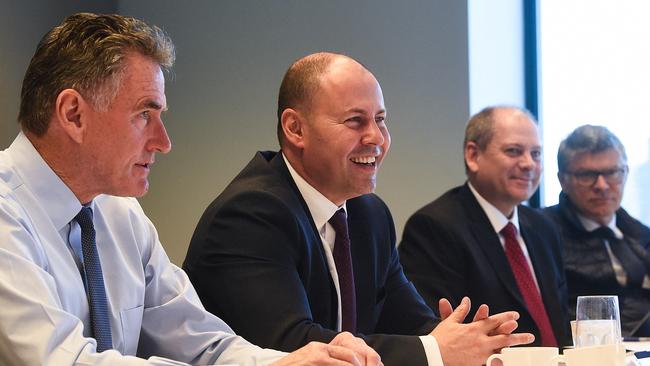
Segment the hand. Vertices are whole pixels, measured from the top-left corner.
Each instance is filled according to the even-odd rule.
[[[445,298],[441,298],[439,301],[439,311],[441,319],[444,320],[450,316],[453,312],[453,308],[450,302]],[[489,315],[489,307],[485,304],[481,304],[477,310],[473,319],[473,322],[487,318]]]
[[[342,346],[355,352],[358,358],[362,361],[361,365],[372,366],[384,366],[379,355],[376,351],[367,345],[364,340],[355,336],[348,332],[341,332],[328,344],[338,346]]]
[[[517,324],[516,320],[511,320],[503,323],[496,329],[491,332],[490,331],[490,335],[505,334],[510,334],[517,328]],[[441,298],[439,301],[439,312],[442,320],[444,320],[448,317],[453,313],[453,308],[450,302],[445,298]],[[489,314],[489,307],[485,304],[481,304],[477,310],[475,314],[472,322],[474,322],[488,318]]]
[[[366,345],[362,339],[355,337],[349,333],[345,332],[339,334],[328,344],[317,342],[312,342],[274,363],[270,366],[377,366],[383,366],[379,356],[373,349]]]
[[[511,334],[516,327],[519,316],[517,312],[511,311],[489,316],[487,307],[479,308],[471,324],[463,324],[471,306],[469,298],[465,297],[457,308],[450,313],[451,305],[441,303],[441,316],[445,316],[444,320],[430,333],[436,338],[440,351],[445,366],[462,366],[483,365],[488,357],[502,348],[514,345],[531,343],[534,339],[534,335],[527,333]]]

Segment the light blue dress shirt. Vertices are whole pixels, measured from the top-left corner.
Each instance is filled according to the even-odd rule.
[[[95,340],[90,337],[88,303],[83,282],[69,242],[70,223],[81,208],[81,204],[72,192],[45,162],[24,134],[20,133],[10,147],[0,153],[0,337],[20,359],[16,363],[39,365],[148,365],[209,364],[266,365],[282,357],[284,353],[257,347],[239,337],[222,321],[204,309],[184,272],[169,261],[153,225],[144,213],[136,199],[103,195],[96,197],[92,203],[98,250],[102,265],[110,311],[110,320],[114,350],[95,354]]]

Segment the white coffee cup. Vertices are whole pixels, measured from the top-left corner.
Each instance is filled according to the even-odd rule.
[[[567,349],[564,350],[564,354],[555,357],[549,362],[545,364],[548,366],[555,366],[559,363],[568,366],[624,366],[626,353],[624,347],[620,344],[610,344],[612,345],[597,346]]]
[[[492,362],[496,359],[500,360],[504,366],[547,366],[554,357],[558,356],[558,347],[514,347],[512,348],[503,348],[500,354],[494,354],[489,357],[486,362],[486,366],[491,366]]]

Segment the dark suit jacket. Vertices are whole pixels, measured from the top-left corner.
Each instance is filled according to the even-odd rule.
[[[320,237],[306,205],[289,173],[281,155],[273,152],[257,153],[248,165],[208,207],[200,220],[194,234],[183,266],[207,309],[224,320],[240,335],[260,346],[292,351],[312,341],[328,342],[336,336],[337,296],[329,271]],[[404,276],[397,254],[393,221],[388,209],[377,196],[370,194],[346,201],[356,290],[358,331],[380,355],[385,365],[426,365],[426,357],[420,339],[414,336],[428,334],[439,321]]]
[[[451,190],[418,211],[408,220],[399,249],[401,260],[407,277],[413,281],[427,303],[432,307],[442,297],[449,299],[453,305],[458,304],[463,296],[470,296],[473,314],[481,303],[489,304],[490,314],[512,310],[520,312],[518,332],[529,332],[535,335],[537,345],[540,339],[539,331],[528,311],[517,285],[498,235],[491,225],[487,216],[466,184]],[[520,229],[529,253],[544,303],[557,339],[560,345],[572,344],[567,313],[567,292],[559,238],[551,223],[540,214],[525,206],[518,206]]]
[[[577,296],[588,295],[618,295],[623,336],[650,336],[650,289],[637,288],[619,285],[609,255],[602,239],[586,231],[577,216],[575,207],[566,194],[561,193],[558,205],[545,208],[544,213],[556,223],[561,230],[569,297],[569,314],[575,319]],[[617,226],[622,232],[627,242],[639,256],[647,256],[650,251],[650,229],[629,215],[624,209],[620,208],[616,213],[616,220]]]

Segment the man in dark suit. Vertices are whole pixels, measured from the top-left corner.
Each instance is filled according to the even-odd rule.
[[[603,126],[584,125],[573,131],[560,145],[558,152],[558,177],[562,187],[558,205],[546,208],[544,212],[557,223],[562,235],[569,296],[569,312],[574,319],[577,297],[583,295],[618,295],[623,336],[650,336],[650,228],[630,216],[621,206],[628,169],[625,149],[619,139]]]
[[[466,184],[452,189],[414,214],[407,222],[399,251],[406,275],[414,284],[429,305],[433,306],[443,297],[457,304],[463,296],[469,296],[477,303],[485,303],[494,311],[516,310],[521,316],[518,329],[535,334],[537,344],[550,346],[570,344],[570,337],[566,306],[566,287],[559,239],[551,222],[521,203],[530,197],[538,186],[541,170],[541,148],[538,131],[532,116],[525,110],[509,107],[491,107],[485,109],[470,119],[465,132],[464,157],[468,179]]]
[[[380,353],[384,365],[470,365],[480,365],[496,349],[509,345],[533,341],[530,334],[510,334],[516,325],[516,312],[487,316],[485,307],[477,312],[473,324],[461,324],[471,307],[467,299],[453,313],[448,302],[442,307],[444,321],[440,322],[404,275],[396,252],[393,221],[387,206],[374,193],[377,171],[390,145],[382,92],[377,80],[365,67],[349,57],[328,53],[318,53],[301,58],[288,69],[280,88],[278,107],[278,135],[282,152],[259,152],[225,190],[206,210],[195,231],[184,265],[206,308],[224,319],[245,338],[263,345],[291,351],[311,341],[330,339],[343,330],[358,334]],[[239,302],[226,304],[218,299],[225,296],[237,298]]]

